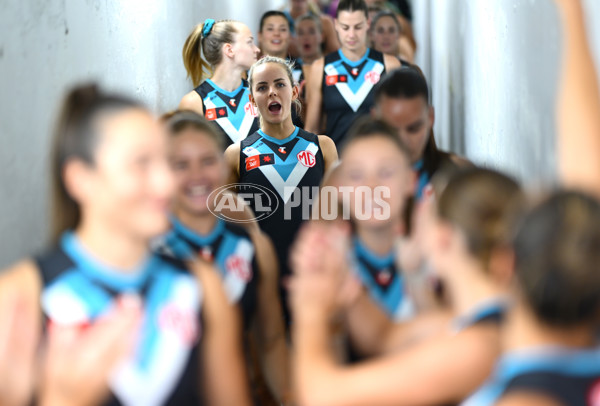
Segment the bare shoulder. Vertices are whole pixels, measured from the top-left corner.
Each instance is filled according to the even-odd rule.
[[[190,91],[190,92],[183,96],[178,107],[179,110],[191,110],[196,112],[202,115],[204,114],[204,108],[202,100],[199,94],[194,90]]]
[[[241,149],[241,145],[240,142],[236,142],[228,147],[225,151],[224,156],[231,169],[235,170],[236,175],[239,175],[239,157]]]
[[[319,142],[325,161],[326,171],[336,162],[338,161],[338,157],[337,148],[335,144],[331,138],[325,135],[318,135]]]
[[[334,25],[333,19],[329,15],[323,14],[321,14],[320,17],[321,22],[323,27],[333,27]]]
[[[41,291],[42,283],[38,268],[32,259],[25,259],[3,270],[0,270],[0,296],[5,292],[9,292],[19,291],[24,293],[28,292],[36,294],[36,295]]]
[[[399,60],[395,57],[390,55],[384,54],[384,63],[386,70],[386,71],[390,71],[400,67],[401,65]]]
[[[324,153],[331,154],[335,153],[335,157],[337,160],[337,148],[335,144],[331,138],[329,136],[325,135],[318,135],[318,140],[321,147]]]
[[[310,74],[312,75],[315,73],[321,73],[324,67],[324,57],[320,57],[310,64]]]
[[[452,163],[456,165],[461,168],[465,168],[474,167],[475,165],[469,160],[465,157],[460,156],[452,153],[449,157]]]

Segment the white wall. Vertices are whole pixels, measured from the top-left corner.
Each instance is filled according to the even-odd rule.
[[[437,114],[436,136],[442,146],[463,153],[478,163],[504,170],[532,185],[551,182],[555,174],[554,141],[554,109],[556,86],[559,71],[560,41],[560,25],[553,1],[549,0],[419,0],[414,2],[417,37],[420,47],[416,61],[423,66],[430,81]],[[588,0],[585,2],[588,21],[588,29],[597,58],[600,63],[600,1]]]
[[[176,107],[181,96],[191,89],[191,83],[187,81],[181,58],[183,42],[195,24],[207,18],[230,18],[244,21],[256,32],[260,15],[270,7],[279,6],[282,0],[222,0],[218,1],[198,0],[0,0],[0,268],[17,259],[42,248],[47,232],[47,206],[48,196],[47,157],[52,126],[59,102],[66,88],[77,82],[93,79],[105,86],[138,97],[155,111],[160,112]]]

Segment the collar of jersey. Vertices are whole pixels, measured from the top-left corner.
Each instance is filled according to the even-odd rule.
[[[145,257],[136,268],[127,270],[112,267],[104,263],[85,248],[78,237],[71,231],[67,231],[62,235],[61,242],[61,247],[65,252],[76,264],[78,268],[92,278],[120,291],[139,288],[147,278],[151,268],[152,256]]]
[[[504,298],[491,298],[493,299],[486,300],[477,305],[468,313],[456,318],[453,323],[455,331],[459,332],[471,326],[488,317],[495,315],[501,315],[507,312],[510,303]]]
[[[370,53],[370,48],[367,48],[366,52],[365,53],[358,61],[352,61],[347,58],[343,53],[341,47],[338,51],[340,57],[344,62],[350,66],[354,67],[358,66],[362,63],[367,59]]]
[[[258,131],[259,134],[264,138],[276,144],[281,145],[285,144],[289,142],[296,137],[299,132],[299,127],[295,127],[295,129],[292,133],[292,134],[287,137],[283,139],[278,139],[270,136],[265,133],[260,129]]]
[[[413,170],[418,171],[419,171],[423,168],[424,164],[424,160],[423,159],[419,159],[413,166]]]
[[[200,234],[193,230],[187,227],[181,222],[173,215],[172,215],[170,219],[173,227],[175,231],[183,236],[189,240],[201,246],[209,245],[213,243],[223,231],[225,226],[225,222],[221,219],[217,217],[217,222],[212,230],[208,234],[204,235]]]
[[[244,86],[244,82],[243,80],[238,88],[231,92],[225,90],[221,88],[217,85],[210,79],[206,79],[206,80],[210,85],[221,93],[228,96],[232,97],[236,96],[239,92]]]
[[[378,255],[370,251],[360,240],[357,235],[354,238],[354,246],[357,253],[361,256],[365,257],[369,262],[377,267],[381,267],[381,268],[395,264],[394,263],[395,257],[395,253],[393,248],[391,252],[383,256]]]
[[[507,352],[500,358],[496,371],[500,376],[511,377],[528,372],[543,371],[559,373],[577,373],[581,374],[592,373],[598,373],[600,370],[600,350],[598,347],[584,348],[578,348],[555,345],[547,345],[545,346],[538,346],[520,349]]]

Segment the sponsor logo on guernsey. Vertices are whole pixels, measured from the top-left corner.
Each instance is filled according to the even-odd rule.
[[[225,132],[234,143],[247,136],[257,116],[256,110],[252,107],[250,102],[246,103],[244,110],[245,110],[244,116],[239,128],[236,128],[228,118],[229,114],[226,107],[217,107],[209,96],[203,100],[206,109],[205,116],[208,120],[216,122]]]
[[[248,114],[252,117],[258,117],[258,113],[254,105],[250,102],[247,102],[244,108],[244,109],[247,115]]]
[[[392,274],[390,270],[386,268],[378,273],[376,277],[377,283],[381,286],[388,286],[392,279]]]
[[[246,171],[249,171],[265,165],[272,165],[275,163],[275,159],[274,154],[259,154],[246,158],[245,162],[246,166]]]
[[[226,117],[228,116],[227,111],[225,108],[214,108],[210,109],[207,109],[205,115],[205,116],[208,120],[212,121],[216,120],[220,118]]]
[[[316,159],[314,155],[311,151],[306,150],[297,154],[298,161],[304,166],[309,168],[314,166],[316,163]]]
[[[170,303],[161,310],[158,319],[158,324],[161,330],[174,332],[186,345],[193,345],[198,335],[198,326],[196,322],[196,312],[191,309],[182,308],[174,303]]]
[[[332,86],[337,84],[338,83],[347,83],[347,75],[341,75],[335,74],[333,75],[327,75],[326,78],[326,85],[328,86]]]
[[[252,278],[252,271],[250,262],[245,258],[240,255],[234,254],[226,258],[225,265],[226,271],[229,273],[233,273],[246,283]]]
[[[378,83],[380,79],[380,74],[374,71],[370,71],[365,74],[365,80],[370,83],[374,85]]]
[[[336,80],[335,78],[344,76],[339,73],[334,65],[330,64],[325,66],[326,79],[326,83],[329,87],[335,85],[337,89],[348,105],[355,113],[359,109],[373,87],[379,80],[380,76],[383,72],[385,67],[382,63],[376,62],[372,68],[367,72],[365,74],[365,80],[354,93],[346,81]]]

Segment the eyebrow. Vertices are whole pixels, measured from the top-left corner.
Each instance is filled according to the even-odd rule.
[[[341,23],[339,24],[343,27],[349,27],[351,26],[358,27],[364,24],[364,22],[360,22],[362,23],[353,24],[355,25],[350,24],[349,26],[349,24],[345,24]]]
[[[283,78],[278,78],[274,80],[274,82],[278,82],[286,80]],[[260,81],[262,82],[258,82],[257,85],[266,84],[268,84],[268,82],[264,81]]]
[[[424,119],[420,119],[416,121],[408,125],[407,124],[407,128],[412,128],[417,127],[423,125],[425,120]]]

